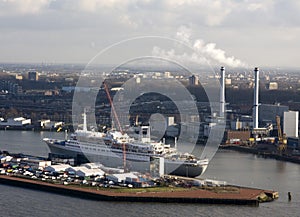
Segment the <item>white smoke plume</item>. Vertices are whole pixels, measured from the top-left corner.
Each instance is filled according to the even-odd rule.
[[[185,53],[181,54],[176,54],[175,49],[169,50],[165,50],[161,48],[157,47],[153,47],[153,54],[156,55],[176,60],[176,59],[180,59],[187,62],[196,62],[201,64],[204,63],[212,64],[225,65],[231,67],[246,67],[247,65],[246,63],[240,60],[233,56],[227,56],[225,51],[221,49],[217,48],[215,43],[206,43],[201,39],[191,40],[192,33],[191,29],[183,26],[178,29],[176,34],[176,38],[181,41],[185,42],[189,46],[193,48],[194,52],[190,54]]]
[[[194,42],[193,47],[195,49],[201,54],[201,53],[208,57],[208,59],[211,59],[222,64],[224,64],[231,67],[245,67],[246,65],[245,63],[238,59],[233,56],[230,57],[226,56],[226,52],[224,50],[216,48],[216,44],[214,43],[209,43],[205,44],[203,40],[199,39],[198,39]]]

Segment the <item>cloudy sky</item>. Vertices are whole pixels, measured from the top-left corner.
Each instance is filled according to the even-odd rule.
[[[56,63],[86,63],[102,49],[112,44],[132,37],[152,35],[176,38],[188,42],[191,46],[223,64],[231,66],[286,66],[299,67],[300,29],[300,1],[296,0],[208,0],[0,0],[0,43],[1,47],[0,62],[32,62],[39,63],[43,62]],[[139,49],[138,46],[131,49]]]

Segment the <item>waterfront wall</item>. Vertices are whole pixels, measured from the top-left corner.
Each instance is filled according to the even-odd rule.
[[[60,194],[68,196],[72,196],[87,199],[105,201],[112,201],[135,202],[149,202],[172,203],[188,203],[211,204],[223,204],[240,205],[259,206],[259,200],[251,198],[247,199],[225,198],[205,198],[200,195],[197,197],[190,197],[189,195],[177,197],[167,196],[162,197],[149,194],[149,196],[144,196],[124,194],[112,194],[108,191],[104,191],[90,190],[67,186],[59,185],[31,180],[23,179],[15,177],[11,177],[3,175],[0,175],[0,184],[11,185],[11,186],[22,187],[31,189],[36,190]],[[173,193],[170,191],[170,195]]]

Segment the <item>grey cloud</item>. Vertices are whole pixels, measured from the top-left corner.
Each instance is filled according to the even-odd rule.
[[[270,61],[270,64],[283,62],[289,63],[274,55],[276,49],[282,53],[297,56],[298,52],[297,45],[297,39],[300,35],[299,29],[300,15],[300,3],[295,0],[288,1],[278,0],[251,1],[233,0],[224,1],[214,0],[84,0],[33,0],[6,2],[0,0],[0,36],[6,40],[0,42],[7,52],[0,54],[0,59],[4,60],[9,55],[13,57],[14,53],[17,61],[23,58],[16,46],[7,46],[15,42],[22,43],[19,48],[40,52],[39,42],[48,41],[49,45],[44,47],[47,58],[51,58],[52,45],[60,47],[62,55],[68,47],[77,42],[76,49],[81,50],[83,56],[90,52],[85,46],[90,47],[91,42],[95,42],[96,46],[92,49],[100,49],[105,45],[133,36],[148,35],[160,35],[173,37],[180,25],[188,26],[192,28],[193,41],[199,38],[212,43],[207,49],[215,50],[220,47],[226,52],[226,56],[235,56],[248,62],[259,62]],[[69,52],[59,57],[70,61],[81,58]],[[272,56],[262,47],[266,44],[273,52]],[[32,60],[40,57],[32,55]],[[57,58],[57,54],[52,54],[53,58]],[[217,46],[212,49],[215,42]],[[257,54],[252,54],[257,50]]]

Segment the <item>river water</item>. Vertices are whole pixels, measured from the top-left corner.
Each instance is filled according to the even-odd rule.
[[[202,177],[226,181],[235,184],[279,191],[280,198],[274,202],[270,203],[264,203],[257,207],[218,205],[184,204],[139,203],[111,202],[91,201],[50,193],[15,187],[0,185],[0,216],[65,216],[163,216],[300,216],[300,165],[296,164],[268,159],[260,158],[254,155],[225,150],[219,150],[211,162],[206,172]],[[64,138],[63,133],[47,132],[15,131],[0,131],[0,149],[16,153],[22,153],[43,156],[47,156],[49,151],[48,147],[43,143],[42,138],[47,137]],[[288,202],[287,193],[289,190],[292,194],[292,201]]]

